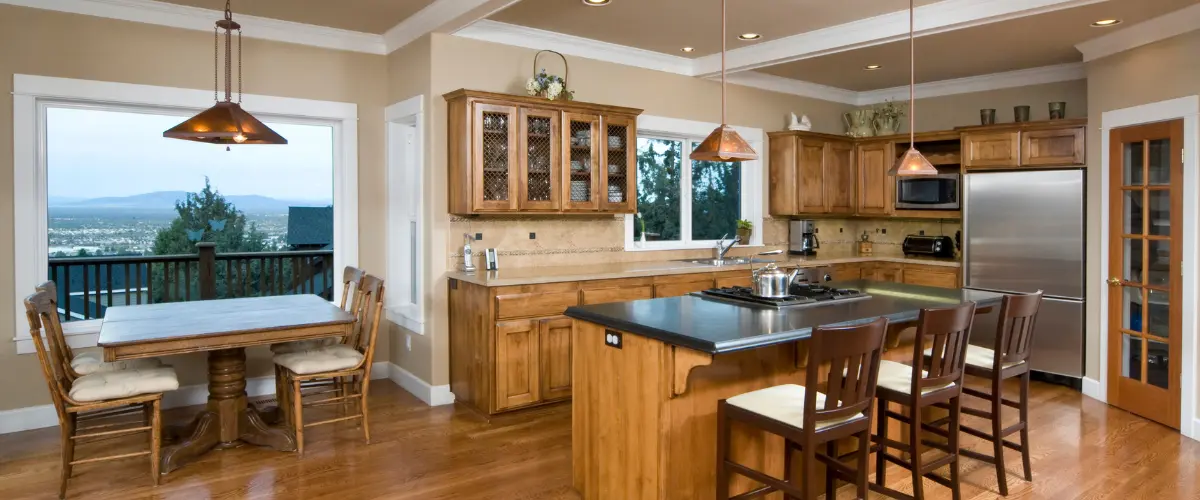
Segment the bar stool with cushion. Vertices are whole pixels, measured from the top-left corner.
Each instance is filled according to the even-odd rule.
[[[61,468],[59,498],[65,498],[67,485],[74,465],[144,456],[149,455],[152,480],[156,486],[159,482],[159,458],[161,427],[160,409],[163,392],[177,389],[179,384],[174,370],[170,366],[98,373],[69,378],[67,366],[59,363],[61,347],[51,333],[43,336],[42,330],[60,330],[57,308],[49,291],[41,291],[26,298],[24,302],[34,346],[58,416],[61,435]],[[74,455],[76,444],[100,441],[143,432],[149,432],[149,450],[76,460]],[[91,417],[89,422],[128,415],[130,409],[140,410],[148,419],[81,426],[85,417]]]
[[[968,415],[991,420],[991,433],[967,426],[960,426],[963,432],[990,442],[994,446],[991,456],[970,450],[960,450],[961,455],[995,465],[1000,495],[1007,496],[1008,492],[1003,452],[1006,446],[1021,453],[1025,481],[1032,481],[1032,476],[1028,432],[1028,416],[1030,373],[1029,360],[1036,318],[1043,295],[1041,290],[1033,294],[1007,295],[1003,298],[993,349],[969,345],[966,357],[965,374],[988,379],[992,388],[990,393],[971,388],[963,388],[964,394],[983,399],[990,404],[990,411],[966,407],[961,410]],[[1020,376],[1020,395],[1018,401],[1002,398],[1002,381]],[[1001,418],[1003,405],[1018,409],[1020,421],[1006,428],[1002,427]],[[1020,446],[1004,438],[1019,431],[1021,440]]]
[[[45,334],[54,336],[54,340],[60,347],[61,362],[67,367],[66,374],[73,379],[83,375],[112,372],[116,371],[155,368],[164,366],[161,360],[154,358],[143,358],[111,362],[105,362],[101,353],[97,352],[85,352],[75,353],[66,340],[60,329],[50,329]],[[48,298],[57,309],[57,287],[55,281],[46,281],[36,287],[36,291],[44,291],[48,294]]]
[[[876,478],[870,489],[893,498],[924,498],[922,479],[926,477],[951,489],[954,500],[960,499],[958,451],[958,430],[965,359],[976,303],[968,302],[956,307],[922,310],[919,317],[912,366],[886,360],[881,363],[877,396],[879,408],[875,441],[877,445]],[[945,444],[922,440],[923,431],[935,429],[921,419],[923,409],[934,406],[949,409],[949,433],[942,433],[949,443]],[[893,462],[909,470],[912,476],[913,496],[886,487],[886,462]],[[908,443],[890,440],[888,434],[888,419],[894,419],[908,425]],[[923,457],[928,447],[942,451],[946,454],[927,463]],[[889,402],[908,407],[908,416],[895,412],[889,408]],[[921,370],[923,355],[921,346],[931,343],[930,356]],[[938,469],[949,464],[950,471],[948,479],[933,473]],[[909,460],[887,453],[891,447],[909,455]]]
[[[870,323],[854,327],[817,328],[810,339],[809,358],[805,371],[805,386],[781,385],[747,393],[718,401],[717,482],[717,500],[730,500],[730,472],[745,476],[765,486],[732,498],[750,498],[781,490],[787,498],[816,499],[821,487],[814,479],[817,459],[826,465],[830,474],[857,485],[859,496],[865,498],[867,489],[870,424],[872,407],[887,324],[887,319],[880,318]],[[785,439],[784,479],[780,480],[730,460],[731,422],[736,422],[781,436]],[[856,467],[851,468],[836,457],[836,440],[852,436],[857,437],[860,451],[855,454]],[[800,487],[792,479],[792,455],[797,449],[803,454],[803,475]],[[823,371],[828,384],[827,394],[816,391]],[[822,443],[828,446],[824,454],[819,450]]]
[[[384,287],[382,279],[366,274],[362,279],[360,298],[362,304],[357,322],[362,326],[343,343],[295,352],[276,355],[274,361],[277,366],[281,367],[287,389],[283,392],[280,404],[285,410],[288,422],[292,425],[296,436],[298,454],[304,455],[304,428],[349,420],[360,420],[366,443],[370,443],[368,419],[368,398],[371,369],[378,330],[384,302]],[[343,408],[357,401],[360,413],[304,424],[303,407],[331,406],[336,405]],[[313,401],[305,402],[305,397],[330,393],[302,394],[302,384],[310,381],[337,381],[348,381],[330,396]]]

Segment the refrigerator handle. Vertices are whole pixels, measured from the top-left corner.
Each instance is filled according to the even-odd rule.
[[[971,175],[963,173],[962,198],[962,212],[961,273],[961,286],[965,288],[970,286],[969,275],[970,277],[969,259],[970,237],[969,226],[969,196]]]

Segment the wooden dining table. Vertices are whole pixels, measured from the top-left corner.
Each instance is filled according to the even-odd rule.
[[[113,361],[201,352],[208,352],[208,404],[182,432],[180,442],[164,449],[161,455],[161,473],[166,474],[212,450],[239,446],[244,443],[285,451],[296,450],[295,436],[290,430],[271,427],[263,413],[247,401],[246,384],[246,347],[309,339],[348,335],[352,332],[354,316],[316,295],[288,295],[283,296],[210,300],[205,301],[109,307],[106,311],[98,341],[106,361]]]

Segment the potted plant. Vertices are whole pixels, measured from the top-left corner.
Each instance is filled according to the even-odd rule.
[[[737,232],[736,230],[738,244],[745,245],[749,245],[754,223],[748,220],[741,219],[737,221]]]

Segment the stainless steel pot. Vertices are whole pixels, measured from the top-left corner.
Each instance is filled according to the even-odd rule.
[[[788,296],[790,285],[798,273],[798,269],[792,270],[790,273],[778,267],[776,263],[773,262],[752,271],[751,290],[753,295],[766,298],[783,298]],[[776,251],[760,253],[759,255],[777,255],[783,251]]]

